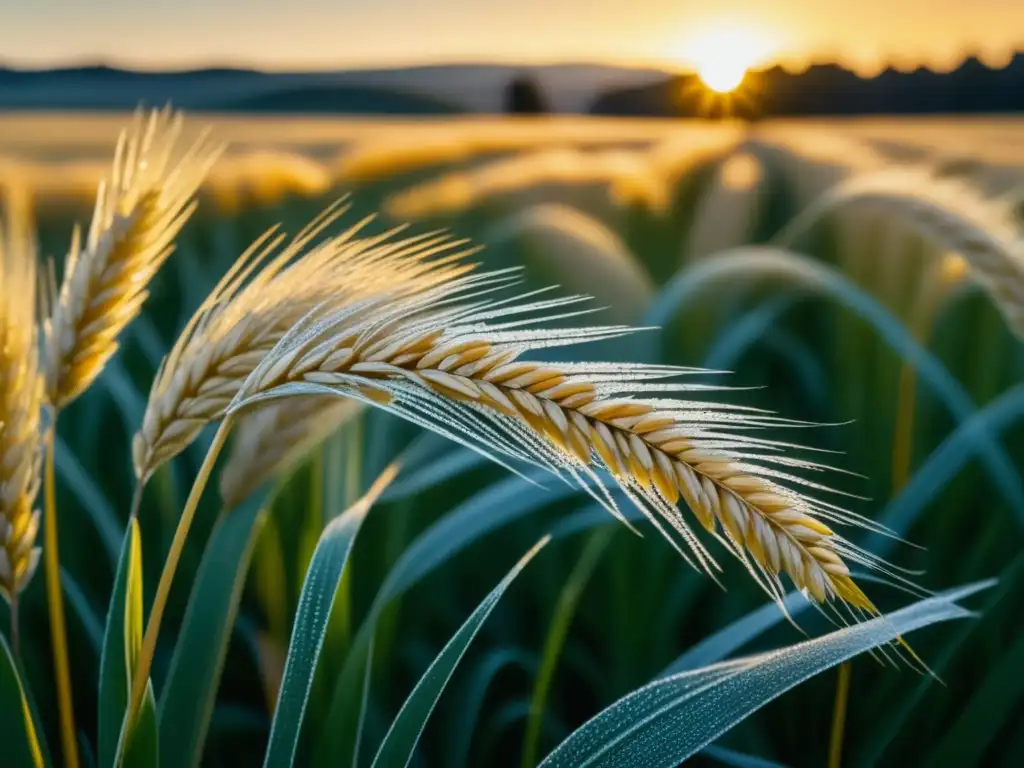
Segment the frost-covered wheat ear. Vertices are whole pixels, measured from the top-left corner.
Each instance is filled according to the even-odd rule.
[[[377,235],[360,235],[370,220],[365,218],[340,235],[312,244],[346,210],[340,204],[328,210],[285,245],[285,237],[270,230],[242,255],[194,315],[163,363],[152,386],[142,425],[133,440],[133,461],[137,478],[143,483],[157,468],[186,448],[206,425],[220,418],[248,375],[293,325],[315,307],[324,304],[353,302],[389,287],[393,290],[415,293],[468,272],[473,267],[463,262],[465,244],[438,232],[396,240],[400,227]]]
[[[40,551],[35,545],[40,516],[35,504],[39,484],[42,449],[40,419],[43,397],[43,382],[38,363],[35,303],[37,288],[35,280],[35,252],[26,238],[8,237],[0,229],[0,594],[12,602],[30,581],[38,563]]]
[[[556,328],[557,320],[580,313],[571,307],[581,298],[543,298],[536,293],[502,299],[499,294],[517,278],[507,272],[460,275],[413,293],[385,289],[355,302],[312,310],[286,334],[239,388],[229,413],[240,412],[261,401],[300,395],[338,394],[376,405],[490,456],[537,464],[581,483],[615,516],[625,519],[596,471],[604,468],[627,496],[690,562],[710,574],[718,567],[712,555],[676,506],[681,497],[702,525],[743,562],[760,585],[777,601],[784,597],[783,573],[818,603],[847,606],[855,613],[876,613],[873,604],[852,579],[849,565],[863,565],[899,580],[889,567],[847,541],[832,528],[835,523],[873,527],[870,522],[810,493],[830,489],[797,474],[826,468],[785,454],[790,445],[751,434],[759,430],[792,423],[759,410],[685,398],[716,387],[668,380],[698,370],[624,363],[549,363],[523,359],[529,351],[621,336],[633,330],[626,327]]]
[[[201,137],[183,151],[179,150],[182,116],[166,110],[144,115],[139,111],[131,128],[120,137],[110,175],[101,183],[84,248],[77,229],[65,263],[63,279],[45,328],[45,361],[47,396],[56,409],[67,405],[89,387],[117,348],[117,336],[138,313],[147,295],[148,283],[172,251],[172,242],[195,208],[194,195],[222,149]]]

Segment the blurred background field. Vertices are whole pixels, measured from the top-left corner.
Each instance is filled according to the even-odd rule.
[[[728,397],[825,426],[783,438],[836,451],[829,462],[859,475],[838,477],[856,512],[890,525],[917,547],[861,536],[930,590],[998,576],[977,620],[918,633],[914,647],[945,682],[856,659],[846,725],[847,765],[1020,765],[1024,761],[1023,480],[1024,355],[1011,327],[951,243],[921,228],[911,206],[839,205],[790,238],[793,222],[831,189],[853,178],[902,166],[984,203],[1020,253],[1024,223],[1024,119],[1010,117],[798,119],[749,123],[570,116],[395,118],[279,117],[189,114],[189,131],[208,125],[230,148],[202,190],[200,207],[101,381],[61,419],[58,463],[63,561],[80,726],[89,733],[99,640],[133,483],[129,447],[158,364],[193,310],[248,243],[276,222],[292,234],[343,193],[353,195],[347,223],[377,212],[376,230],[409,221],[412,233],[444,228],[486,247],[475,259],[492,267],[522,266],[525,285],[593,295],[601,313],[584,319],[664,327],[581,350],[589,356],[699,366],[735,372],[729,383],[756,388]],[[276,488],[271,516],[256,546],[203,761],[209,765],[253,764],[260,761],[303,574],[323,524],[365,489],[392,457],[404,451],[409,463],[379,508],[370,514],[335,609],[299,755],[311,760],[328,734],[335,677],[380,584],[401,558],[428,558],[432,526],[463,509],[495,528],[424,572],[379,618],[366,738],[374,744],[424,668],[487,591],[538,536],[554,527],[563,532],[498,607],[460,668],[426,731],[417,757],[421,765],[530,765],[599,709],[653,678],[677,656],[766,602],[736,563],[725,563],[727,592],[688,568],[658,536],[588,523],[589,497],[566,489],[529,496],[503,471],[377,412],[363,412],[315,450]],[[42,254],[61,258],[75,222],[84,222],[124,114],[5,113],[0,121],[0,186],[8,199],[35,212]],[[833,671],[801,685],[725,735],[700,763],[824,765],[836,679]],[[147,586],[150,590],[205,444],[200,442],[158,475],[142,506]],[[55,726],[41,578],[25,597],[25,662],[48,727]],[[775,621],[728,655],[796,643],[804,636],[784,621]],[[186,553],[185,572],[194,574],[219,506],[210,491]],[[167,638],[182,621],[189,576],[173,592]],[[604,529],[611,538],[590,572],[574,567]],[[797,622],[811,636],[829,627],[809,610]],[[907,596],[877,587],[883,610],[905,604]],[[550,687],[537,708],[540,669],[550,670]],[[157,688],[170,660],[162,651],[153,670]],[[570,622],[563,646],[551,645],[561,622]],[[777,245],[805,255],[780,257]]]

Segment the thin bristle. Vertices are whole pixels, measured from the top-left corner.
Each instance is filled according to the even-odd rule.
[[[43,382],[38,363],[36,320],[36,257],[29,229],[14,221],[6,238],[0,227],[0,593],[9,601],[16,598],[29,582],[38,564],[41,550],[34,546],[41,518],[34,504],[39,486],[42,450],[40,421],[43,398]]]
[[[195,208],[194,195],[222,149],[201,137],[183,153],[177,147],[183,123],[180,115],[167,110],[151,112],[147,121],[139,111],[131,129],[121,137],[110,174],[99,186],[93,215],[84,246],[76,233],[65,263],[63,280],[45,327],[45,369],[48,400],[59,410],[88,388],[117,349],[117,339],[124,327],[138,314],[148,292],[149,282],[172,251],[173,241]]]

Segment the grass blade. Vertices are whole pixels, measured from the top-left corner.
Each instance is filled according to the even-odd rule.
[[[517,648],[498,648],[487,653],[471,674],[459,698],[458,714],[454,717],[447,765],[451,768],[459,768],[470,764],[470,753],[477,722],[480,714],[484,709],[484,704],[487,692],[497,676],[506,668],[517,667],[529,673],[534,673],[538,662],[535,657]]]
[[[294,760],[303,719],[317,663],[322,647],[336,591],[357,533],[370,508],[396,473],[394,465],[381,475],[364,497],[325,527],[308,569],[294,624],[282,683],[272,724],[264,766],[291,766]]]
[[[138,522],[132,519],[125,533],[108,610],[101,655],[99,677],[97,762],[102,766],[115,765],[120,732],[127,707],[130,679],[134,666],[134,660],[137,647],[132,652],[133,628],[137,628],[141,637],[141,541]]]
[[[152,683],[148,680],[146,693],[133,726],[125,750],[122,765],[126,768],[151,768],[159,765],[160,748],[159,743],[159,730],[156,703]],[[141,629],[139,635],[141,645]]]
[[[550,768],[558,766],[676,766],[711,743],[727,730],[770,701],[805,680],[856,655],[893,641],[896,637],[937,622],[962,618],[973,615],[953,602],[990,586],[993,582],[982,582],[933,598],[921,601],[899,611],[773,652],[741,660],[726,662],[653,682],[624,697],[576,730],[541,764]]]
[[[327,719],[333,726],[324,732],[315,752],[318,764],[350,764],[353,746],[358,738],[358,724],[362,719],[358,694],[361,689],[368,652],[380,614],[388,604],[480,538],[545,506],[581,492],[564,483],[547,488],[533,485],[519,477],[508,477],[492,484],[459,505],[423,532],[408,546],[389,572],[355,638],[336,683]],[[606,511],[602,511],[606,519],[612,519]]]
[[[575,567],[563,587],[545,640],[540,667],[535,680],[525,732],[521,763],[524,768],[529,768],[535,764],[540,741],[544,710],[556,667],[580,598],[600,558],[606,549],[616,529],[606,528],[594,533],[589,539]]]
[[[0,712],[5,713],[0,719],[0,742],[3,746],[4,764],[15,768],[44,766],[44,761],[37,730],[21,678],[20,674],[5,638],[0,634]],[[21,718],[14,714],[21,712]]]
[[[262,531],[267,516],[264,494],[255,494],[242,507],[225,514],[214,529],[197,572],[186,612],[159,703],[159,727],[162,734],[160,763],[170,767],[199,765],[233,626],[255,542]]]
[[[372,765],[389,768],[409,765],[420,736],[440,696],[459,662],[480,628],[511,583],[549,540],[546,536],[524,556],[484,600],[451,639],[424,674],[401,708],[379,749]]]

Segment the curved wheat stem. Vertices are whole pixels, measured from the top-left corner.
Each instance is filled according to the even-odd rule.
[[[221,151],[201,138],[182,154],[177,148],[182,126],[181,116],[166,110],[153,112],[146,118],[139,112],[131,129],[120,137],[111,173],[100,186],[90,227],[83,249],[77,229],[65,263],[63,280],[45,329],[45,362],[48,399],[57,410],[63,408],[88,388],[117,349],[117,336],[139,312],[152,277],[172,251],[172,241],[195,209],[194,194]]]
[[[987,290],[1015,333],[1024,337],[1024,235],[1017,220],[1013,200],[987,197],[975,187],[954,177],[937,175],[929,169],[912,167],[855,176],[832,189],[804,210],[775,240],[780,243],[789,243],[810,225],[829,212],[845,205],[870,205],[906,221],[942,249],[961,254],[968,265],[970,275]]]
[[[220,492],[226,508],[234,508],[247,498],[256,488],[268,479],[286,471],[356,413],[361,406],[358,402],[326,395],[292,399],[269,404],[246,416],[239,425],[233,438],[232,449],[220,473]]]
[[[190,445],[204,426],[220,418],[248,375],[294,323],[321,302],[352,300],[390,284],[414,291],[472,268],[457,262],[468,252],[459,248],[464,243],[436,233],[395,241],[397,229],[372,237],[355,237],[370,220],[361,221],[341,235],[310,249],[308,245],[346,210],[337,205],[324,213],[283,248],[284,237],[271,230],[243,254],[194,315],[162,365],[153,383],[142,425],[133,439],[133,464],[138,481],[144,484],[156,469]]]

